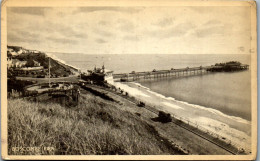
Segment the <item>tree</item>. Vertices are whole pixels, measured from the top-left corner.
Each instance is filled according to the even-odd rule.
[[[12,57],[12,55],[10,51],[7,51],[7,57],[10,58]]]
[[[34,67],[34,63],[33,59],[28,59],[26,65],[24,66],[29,67]]]

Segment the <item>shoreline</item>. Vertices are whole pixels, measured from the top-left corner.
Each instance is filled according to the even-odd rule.
[[[175,101],[179,103],[190,105],[195,107],[196,108],[200,108],[205,110],[209,110],[207,111],[217,113],[225,117],[228,117],[229,118],[245,124],[250,124],[251,122],[250,120],[243,118],[239,116],[230,115],[223,112],[214,108],[214,107],[205,106],[197,104],[191,103],[189,101],[183,100],[179,100],[170,96],[169,97],[165,96],[164,95],[154,91],[149,88],[144,86],[141,84],[137,82],[131,82],[131,84],[135,84],[137,86],[147,90],[149,92],[158,96],[159,97],[169,100]]]
[[[59,59],[57,56],[52,53],[50,53],[46,52],[45,54],[51,58],[62,64],[74,69],[75,70],[81,71],[81,69],[72,65],[67,63],[63,60]]]
[[[147,114],[149,114],[148,118],[151,124],[155,125],[156,129],[162,132],[166,137],[168,139],[172,141],[174,140],[178,142],[182,140],[176,140],[175,132],[181,132],[173,130],[177,127],[181,128],[181,131],[184,130],[180,135],[194,135],[189,139],[193,143],[192,147],[199,147],[199,143],[195,141],[197,137],[201,138],[204,141],[211,143],[228,152],[232,154],[236,154],[241,152],[244,154],[246,154],[244,150],[240,148],[236,145],[232,143],[227,140],[223,139],[223,137],[210,132],[209,130],[200,128],[197,126],[186,120],[179,118],[175,116],[171,116],[172,120],[168,123],[163,123],[160,121],[156,120],[157,116],[160,111],[156,108],[147,104],[143,107],[138,106],[140,100],[127,94],[118,88],[110,88],[102,87],[97,85],[86,84],[86,85],[82,84],[82,88],[88,91],[94,91],[94,93],[102,98],[115,101],[122,105],[125,104],[129,104],[133,105],[130,109],[128,105],[120,107],[133,111],[133,109],[138,116],[142,116],[147,117]],[[190,147],[185,144],[181,144],[186,148],[183,149],[194,149]]]
[[[175,116],[185,119],[195,124],[197,124],[203,128],[208,130],[232,141],[232,143],[236,145],[240,148],[244,148],[247,152],[251,152],[251,121],[249,121],[239,117],[227,115],[215,109],[211,108],[204,107],[199,105],[191,104],[187,102],[176,100],[171,97],[166,97],[163,95],[155,92],[146,87],[145,87],[138,83],[127,83],[115,82],[114,85],[125,91],[129,93],[129,95],[133,96],[144,102],[149,105],[159,110],[162,110],[170,113]]]
[[[129,93],[129,95],[134,97],[159,110],[162,110],[170,113],[176,116],[184,118],[189,121],[199,125],[208,130],[212,131],[225,138],[232,140],[233,143],[251,153],[251,126],[248,129],[248,125],[251,125],[251,122],[242,118],[234,116],[230,116],[223,113],[222,112],[212,108],[209,108],[194,104],[191,104],[187,102],[183,101],[176,100],[171,97],[167,97],[163,95],[153,91],[146,87],[145,87],[138,83],[134,82],[127,83],[117,82],[109,82],[109,83],[118,87]],[[59,59],[54,59],[69,66],[72,66]],[[75,69],[81,70],[79,67]],[[222,121],[225,117],[224,122]],[[203,113],[199,112],[203,111]],[[214,116],[213,118],[210,116]]]

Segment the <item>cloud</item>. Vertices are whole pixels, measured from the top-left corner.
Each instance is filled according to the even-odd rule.
[[[193,23],[189,22],[184,22],[186,23],[181,23],[173,27],[173,28],[170,32],[169,34],[172,36],[180,36],[184,35],[190,30],[194,29],[196,27]]]
[[[66,13],[59,11],[58,13],[57,11],[57,16],[64,17],[66,16]]]
[[[121,31],[126,32],[133,32],[135,27],[133,23],[125,19],[118,19],[117,21],[118,25],[118,29]]]
[[[26,7],[16,7],[8,8],[7,21],[7,35],[9,44],[27,46],[31,48],[53,51],[57,50],[66,52],[103,53],[133,53],[167,53],[171,52],[176,53],[231,53],[238,52],[240,46],[245,47],[243,53],[247,52],[250,47],[250,11],[242,7],[191,7],[194,8],[172,6],[168,7],[108,7],[56,7],[52,8]],[[204,46],[207,41],[211,42],[208,46]],[[233,14],[238,12],[238,16]]]
[[[46,25],[42,26],[41,27],[41,32],[44,31],[48,33],[48,34],[53,33],[58,33],[59,35],[71,38],[87,38],[87,34],[86,33],[79,30],[76,30],[72,28],[73,27],[69,25],[71,24],[67,24],[57,23],[50,22],[46,23]]]
[[[195,11],[195,12],[200,14],[209,13],[211,12],[213,8],[217,8],[213,6],[212,7],[210,6],[191,6],[193,7],[188,7],[190,10]]]
[[[169,19],[168,17],[166,18],[161,19],[154,23],[153,24],[153,25],[161,27],[164,27],[169,26],[173,24],[174,19],[170,17]]]
[[[222,23],[218,20],[211,20],[207,21],[204,25],[215,25],[220,24]]]
[[[113,33],[103,30],[97,28],[93,30],[94,33],[99,35],[103,37],[104,36],[105,37],[109,37],[113,36]]]
[[[97,43],[104,43],[108,42],[104,40],[100,38],[95,40]]]
[[[28,35],[17,34],[16,32],[11,32],[13,33],[8,33],[7,42],[8,43],[22,43],[20,42],[27,43],[39,43],[40,41],[40,37],[38,34],[37,36],[32,34],[30,35],[26,34]]]
[[[25,14],[29,15],[44,16],[45,14],[45,10],[48,8],[42,7],[12,7],[8,8],[8,13],[13,12],[11,13]]]
[[[209,27],[201,29],[197,29],[195,32],[195,35],[199,37],[205,37],[215,35],[215,34],[222,35],[224,34],[224,30],[225,30],[224,26],[212,26],[214,27]]]
[[[124,35],[123,40],[135,41],[139,41],[140,40],[138,36],[125,36]]]
[[[24,43],[22,42],[29,43],[36,43],[41,42],[39,41],[43,38],[41,34],[36,32],[33,32],[33,33],[23,29],[24,28],[19,28],[15,27],[17,28],[12,28],[12,30],[8,30],[7,33],[8,34],[7,38],[8,44],[9,42],[14,43]]]
[[[47,39],[48,40],[50,40],[55,43],[62,44],[76,44],[77,42],[77,41],[70,38],[60,38],[48,36]]]
[[[102,20],[97,23],[102,26],[108,26],[106,25],[110,24],[110,22]]]
[[[19,35],[25,38],[38,38],[41,36],[38,34],[34,33],[22,30],[23,31],[19,31],[19,29],[16,33],[16,35]]]
[[[195,26],[193,23],[189,22],[184,22],[186,23],[181,23],[172,27],[167,29],[163,29],[151,31],[146,32],[149,36],[157,38],[165,38],[178,37],[186,35],[186,33],[196,27]]]
[[[85,13],[92,12],[102,11],[106,11],[121,12],[133,14],[131,13],[137,13],[141,11],[141,9],[142,11],[144,7],[112,7],[106,6],[108,7],[80,7],[74,12],[78,13],[82,13],[81,12]]]
[[[224,25],[212,26],[204,28],[199,28],[194,31],[196,32],[194,32],[197,37],[206,37],[216,35],[224,36],[230,34],[232,31],[232,25],[230,24],[226,24]]]

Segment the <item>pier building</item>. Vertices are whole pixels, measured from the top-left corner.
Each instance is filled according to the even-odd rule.
[[[229,72],[247,70],[249,69],[249,65],[243,64],[242,64],[238,62],[231,61],[231,62],[215,64],[216,65],[209,66],[189,67],[176,69],[172,68],[169,70],[158,70],[154,69],[151,71],[138,72],[132,71],[131,73],[127,73],[113,74],[114,81],[119,81],[123,82],[134,81],[141,79],[154,79],[166,77],[179,77],[196,75],[200,75],[215,72]]]

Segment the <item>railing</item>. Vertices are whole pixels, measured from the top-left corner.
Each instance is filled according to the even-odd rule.
[[[199,66],[201,67],[194,67],[188,68],[190,67],[176,69],[162,70],[149,71],[137,72],[127,73],[123,73],[113,74],[114,76],[121,75],[119,76],[123,75],[127,75],[127,74],[131,75],[138,74],[153,73],[160,73],[161,71],[161,73],[165,72],[163,73],[168,72],[172,72],[187,71],[199,70],[211,68],[213,66],[203,66],[205,67]]]
[[[117,81],[121,79],[126,79],[123,81],[133,81],[139,79],[146,79],[153,78],[168,77],[177,76],[192,75],[206,73],[209,71],[207,69],[211,68],[211,66],[204,66],[206,67],[199,66],[201,67],[197,67],[189,68],[190,67],[178,69],[162,70],[156,70],[144,72],[135,72],[129,73],[113,74],[113,77],[115,81]],[[182,72],[182,75],[181,74]]]

